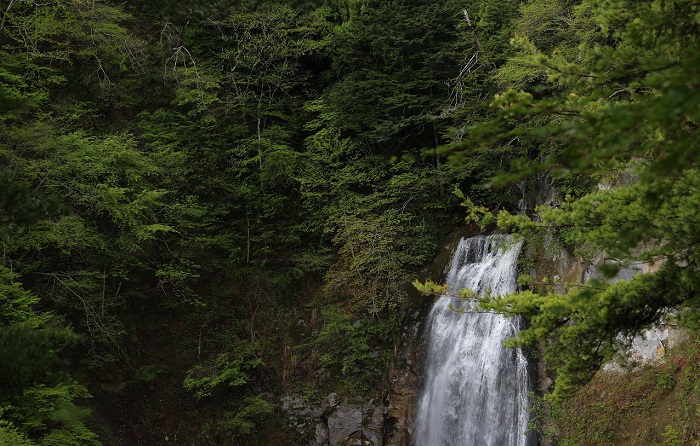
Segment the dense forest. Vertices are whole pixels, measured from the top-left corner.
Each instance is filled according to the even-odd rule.
[[[483,307],[525,316],[530,324],[512,344],[541,350],[554,379],[551,402],[569,397],[620,349],[623,338],[668,316],[693,331],[700,325],[700,4],[693,0],[368,0],[178,2],[169,0],[2,0],[0,10],[0,444],[29,445],[157,444],[161,426],[176,426],[184,440],[198,444],[296,444],[285,437],[279,397],[287,392],[318,400],[331,391],[346,395],[376,393],[396,354],[403,317],[424,301],[411,285],[448,233],[466,221],[476,228],[521,234],[532,247],[546,236],[582,259],[604,262],[598,267],[611,277],[628,261],[655,266],[625,282],[594,281],[562,291],[522,275],[520,293],[484,301]],[[555,206],[534,208],[530,202],[543,178],[553,185],[560,199]]]

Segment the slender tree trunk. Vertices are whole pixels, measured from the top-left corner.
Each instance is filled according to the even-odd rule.
[[[478,37],[478,35],[476,31],[476,27],[472,25],[468,12],[465,8],[463,11],[462,10],[465,20],[465,21],[469,27],[473,29],[473,32],[478,50],[482,50],[482,46]]]
[[[0,35],[4,29],[6,18],[15,0],[10,0],[10,1],[0,21]]]
[[[246,253],[246,264],[250,264],[250,247],[251,243],[250,232],[250,224],[249,215],[246,216],[247,230]]]
[[[261,133],[262,129],[261,108],[261,97],[258,101],[257,112],[257,143],[259,163],[259,176],[260,186],[263,187],[263,163],[262,142]]]

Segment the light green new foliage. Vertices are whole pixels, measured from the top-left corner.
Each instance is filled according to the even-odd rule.
[[[226,386],[231,388],[240,387],[247,383],[255,369],[263,364],[262,360],[256,356],[253,348],[249,343],[239,342],[234,352],[222,353],[215,359],[198,364],[189,370],[183,384],[186,389],[194,392],[198,399],[210,396],[216,388]]]
[[[274,412],[275,406],[264,399],[263,395],[256,395],[244,399],[237,411],[225,413],[220,426],[228,431],[226,432],[234,432],[233,436],[244,436],[252,434],[269,415]]]
[[[583,45],[588,45],[602,38],[595,23],[590,18],[590,4],[569,0],[550,1],[546,0],[535,0],[521,3],[520,16],[514,20],[514,35],[512,43],[516,51],[496,72],[494,77],[503,88],[531,90],[533,88],[541,88],[547,77],[547,68],[531,56],[533,52],[550,53],[555,50],[558,54],[564,54],[569,60],[576,61],[583,55],[580,49]]]
[[[0,324],[7,325],[21,323],[32,328],[36,328],[46,323],[50,317],[48,314],[39,314],[34,310],[33,306],[37,304],[39,299],[23,288],[17,280],[19,276],[3,265],[0,265]]]
[[[0,420],[0,444],[4,445],[23,446],[36,446],[36,444],[28,439],[14,428],[8,422]]]
[[[8,412],[10,416],[19,414],[23,429],[30,433],[32,437],[38,438],[38,444],[44,446],[83,446],[91,445],[98,446],[102,444],[95,433],[91,432],[82,422],[90,413],[90,409],[77,407],[72,400],[76,398],[83,398],[90,397],[85,388],[75,383],[66,383],[54,386],[46,386],[40,385],[27,389],[16,405],[9,408]]]
[[[364,317],[357,319],[349,312],[340,307],[328,306],[322,309],[320,318],[323,323],[318,336],[309,346],[324,352],[319,359],[320,365],[340,374],[340,382],[334,383],[333,388],[354,393],[365,391],[378,386],[382,371],[391,360],[395,359],[391,353],[381,349],[381,343],[386,343],[397,338],[398,323],[396,317],[388,317],[381,319]]]
[[[374,315],[397,311],[405,302],[408,294],[400,287],[409,281],[408,267],[422,264],[426,259],[427,247],[412,242],[411,216],[398,214],[393,216],[397,221],[392,221],[390,211],[378,218],[367,214],[361,218],[354,216],[349,216],[338,219],[336,229],[337,233],[333,241],[339,248],[339,260],[327,273],[327,292],[336,302],[339,297],[346,301],[350,308]]]

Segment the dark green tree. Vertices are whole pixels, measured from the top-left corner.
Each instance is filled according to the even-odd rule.
[[[498,96],[493,104],[499,114],[493,125],[473,130],[483,139],[528,137],[547,148],[538,164],[523,159],[515,174],[498,178],[496,183],[508,183],[546,170],[559,177],[575,174],[593,177],[601,185],[581,198],[563,203],[558,209],[541,208],[539,222],[501,212],[497,221],[501,229],[529,234],[556,227],[580,255],[589,258],[602,254],[607,260],[599,269],[613,277],[620,265],[634,260],[647,264],[651,270],[626,281],[611,283],[597,279],[562,294],[525,292],[489,301],[487,307],[525,316],[532,322],[511,345],[533,346],[545,340],[546,358],[557,378],[552,397],[562,397],[589,380],[593,373],[624,344],[624,335],[633,334],[671,312],[688,325],[697,327],[699,318],[698,243],[700,191],[697,161],[700,148],[700,100],[698,8],[694,1],[609,1],[589,0],[574,9],[576,20],[588,19],[599,26],[599,37],[583,40],[574,56],[569,50],[543,55],[528,41],[521,43],[530,54],[530,63],[547,76],[547,83],[561,93],[540,97],[524,92],[508,91]]]

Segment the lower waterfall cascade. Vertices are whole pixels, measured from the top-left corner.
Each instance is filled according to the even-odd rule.
[[[532,443],[532,434],[528,434],[530,381],[526,357],[520,349],[506,348],[503,343],[506,338],[515,336],[520,328],[521,318],[507,318],[499,314],[472,310],[476,300],[460,298],[458,290],[469,289],[481,297],[487,294],[502,295],[516,290],[517,261],[522,244],[505,235],[490,235],[461,239],[446,269],[448,292],[435,302],[426,321],[426,346],[423,384],[417,398],[414,434],[411,443],[416,446],[526,446]]]

